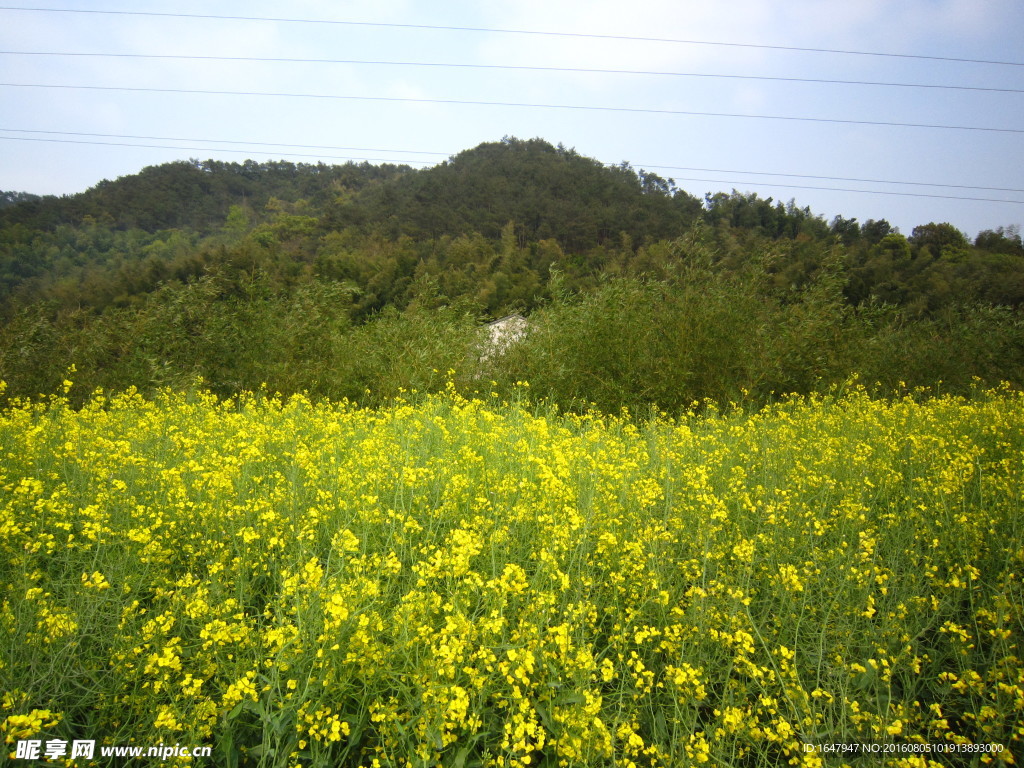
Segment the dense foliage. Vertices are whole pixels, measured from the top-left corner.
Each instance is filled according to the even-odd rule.
[[[0,371],[13,396],[52,392],[73,363],[82,382],[109,389],[189,384],[198,375],[221,395],[257,387],[376,401],[411,386],[435,389],[450,368],[465,392],[493,379],[503,389],[524,378],[558,401],[678,409],[697,399],[771,398],[773,393],[821,389],[856,374],[891,391],[902,383],[966,391],[974,380],[1022,382],[1024,247],[1014,227],[980,233],[973,243],[948,223],[928,223],[904,237],[885,221],[825,220],[804,208],[736,192],[695,199],[657,175],[622,166],[610,167],[540,140],[507,139],[468,150],[426,171],[397,166],[182,162],[151,168],[71,197],[34,199],[5,192],[0,221]],[[525,343],[481,367],[476,329],[482,321],[516,311],[529,315],[532,331]]]

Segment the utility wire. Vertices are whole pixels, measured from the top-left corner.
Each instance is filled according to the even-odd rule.
[[[224,90],[54,84],[17,83],[0,83],[0,87],[82,90],[234,96],[276,97],[397,103],[447,104],[470,106],[490,106],[647,114],[667,114],[671,115],[793,121],[829,124],[840,124],[990,132],[1024,134],[1024,128],[1015,128],[860,120],[793,116],[714,112],[591,105],[576,105],[403,97],[363,96],[285,92],[234,91]]]
[[[20,133],[112,139],[125,139],[155,141],[194,142],[210,144],[226,144],[259,147],[314,149],[355,152],[389,153],[451,157],[453,153],[447,152],[376,148],[368,148],[325,145],[300,144],[214,139],[191,137],[178,137],[42,130],[0,127],[1,133]],[[1024,194],[1024,188],[1010,188],[929,182],[851,177],[842,177],[774,172],[677,166],[641,163],[632,163],[637,168],[650,169],[676,170],[706,173],[719,173],[849,182],[992,191],[1018,193]],[[205,149],[198,147],[181,147],[185,149]],[[5,137],[0,138],[27,138],[31,137]],[[301,155],[317,157],[322,155]]]
[[[76,136],[163,141],[188,142],[197,142],[213,144],[227,144],[251,146],[261,146],[308,149],[321,149],[339,151],[388,153],[427,155],[434,155],[449,157],[452,153],[396,149],[348,147],[344,146],[301,144],[213,139],[190,137],[176,137],[99,133],[10,128],[0,127],[0,132],[11,133],[24,133],[66,136]]]
[[[170,18],[336,25],[365,27],[415,29],[426,30],[508,34],[646,42],[760,49],[801,52],[881,57],[1009,66],[1024,66],[1024,61],[1009,61],[872,51],[774,45],[732,42],[572,32],[564,32],[506,28],[354,21],[343,20],[227,15],[138,11],[0,6],[0,11],[15,11],[115,15]]]
[[[732,173],[750,175],[819,180],[885,184],[919,186],[953,188],[1019,193],[1024,194],[1024,189],[925,182],[919,182],[899,180],[828,176],[773,172],[751,171],[732,169],[718,169],[674,166],[647,164],[635,164],[641,168],[655,168],[667,170],[678,170],[708,173]]]
[[[675,181],[685,181],[745,186],[757,186],[775,188],[817,190],[850,193],[854,193],[954,200],[990,202],[1024,205],[1024,200],[1009,200],[1002,198],[993,198],[925,193],[843,188],[811,185],[798,185],[781,183],[765,182],[733,181],[717,179],[695,178],[676,178]]]
[[[843,85],[973,91],[1006,93],[1024,93],[1024,89],[981,86],[815,78],[736,74],[663,71],[524,65],[407,61],[274,57],[117,53],[89,52],[5,51],[0,51],[0,55],[125,58],[142,59],[218,61],[232,62],[325,64],[441,68],[603,74],[746,80]]]
[[[264,150],[251,150],[214,147],[179,146],[122,142],[30,137],[0,136],[0,140],[24,141],[122,147],[180,150],[203,152],[222,152],[238,154],[260,154],[274,156],[281,156],[370,162],[395,163],[396,159],[387,159],[367,157],[356,157],[290,152],[275,152]],[[396,162],[410,164],[431,165],[437,161],[402,159]]]
[[[675,180],[730,185],[816,190],[864,194],[878,194],[895,196],[1003,203],[1024,205],[1024,200],[1009,200],[1002,198],[996,198],[878,190],[856,189],[811,185],[801,185],[766,182],[734,181],[718,179],[694,178],[687,177]],[[150,148],[176,150],[246,153],[250,150],[201,147],[186,147],[178,146],[68,139],[0,136],[0,140],[13,140],[105,146]],[[280,156],[315,157],[321,158],[330,156],[293,153],[276,153],[263,150],[253,150],[252,153]],[[368,162],[376,158],[333,158]],[[421,161],[409,160],[404,162],[428,165],[433,161]],[[976,187],[976,189],[994,189],[983,187]],[[934,185],[938,186],[958,186],[956,185]],[[813,178],[830,178],[828,177],[809,177]]]

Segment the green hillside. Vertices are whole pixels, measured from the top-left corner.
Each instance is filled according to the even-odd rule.
[[[453,369],[461,387],[478,387],[484,378],[499,389],[527,379],[540,393],[572,405],[684,407],[695,400],[767,399],[782,391],[813,391],[858,376],[889,391],[904,384],[966,391],[977,382],[1021,381],[1024,248],[1015,228],[980,233],[973,242],[948,223],[923,223],[906,236],[886,222],[822,217],[803,207],[738,192],[694,198],[668,180],[625,164],[613,168],[546,141],[507,138],[462,152],[434,167],[194,161],[165,164],[61,198],[2,193],[0,215],[0,374],[11,397],[55,391],[73,363],[82,388],[186,386],[198,376],[221,394],[260,387],[363,400],[387,397],[403,388],[437,389]],[[475,330],[483,321],[513,312],[529,315],[532,333],[481,375]]]

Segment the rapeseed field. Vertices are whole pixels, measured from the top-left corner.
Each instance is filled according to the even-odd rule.
[[[1008,389],[957,397],[875,399],[854,386],[841,394],[790,399],[756,413],[709,409],[682,418],[560,413],[553,407],[440,394],[373,409],[260,394],[225,400],[202,394],[96,396],[76,410],[62,397],[16,403],[0,413],[0,732],[10,764],[120,765],[115,759],[72,757],[62,746],[86,738],[100,745],[207,745],[212,757],[135,760],[133,764],[414,767],[895,765],[912,766],[1011,764],[1024,753],[1024,397]],[[37,762],[15,751],[30,739],[41,745]],[[866,755],[848,752],[854,744],[875,745]]]

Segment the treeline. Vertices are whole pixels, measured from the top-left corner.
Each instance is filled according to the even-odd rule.
[[[206,233],[222,226],[232,204],[260,210],[273,198],[289,200],[305,199],[322,206],[348,191],[358,190],[367,184],[411,171],[409,166],[357,164],[351,162],[343,165],[299,164],[283,161],[230,163],[212,160],[200,161],[194,159],[145,168],[139,173],[112,181],[104,180],[84,193],[60,197],[0,193],[5,202],[0,208],[0,228],[19,224],[30,230],[49,230],[62,225],[75,226],[87,221],[98,221],[114,229],[140,229],[150,232],[171,228],[186,228]]]
[[[1006,379],[1020,385],[1024,368],[1024,319],[1012,309],[981,304],[948,306],[926,317],[888,304],[850,305],[843,293],[844,272],[838,260],[824,265],[804,285],[779,291],[769,259],[751,261],[741,270],[720,268],[699,238],[688,237],[664,246],[678,266],[667,275],[626,274],[599,278],[592,290],[568,293],[560,273],[554,271],[544,291],[553,297],[531,312],[527,336],[501,354],[489,354],[478,313],[472,302],[439,303],[436,287],[428,282],[403,311],[391,306],[361,322],[353,319],[358,294],[342,282],[312,279],[280,292],[273,277],[259,271],[244,283],[229,275],[209,274],[191,282],[164,285],[135,306],[49,315],[42,306],[18,314],[0,332],[0,366],[11,397],[59,392],[65,379],[73,380],[72,400],[82,402],[94,390],[186,388],[200,384],[223,396],[260,388],[375,405],[410,392],[438,391],[452,381],[463,393],[514,397],[525,380],[533,397],[546,398],[564,407],[643,410],[651,405],[675,414],[699,401],[764,403],[784,393],[822,391],[854,378],[886,395],[921,387],[961,393]]]
[[[764,400],[783,392],[806,392],[844,382],[854,374],[886,391],[921,385],[966,391],[979,382],[1022,381],[1024,248],[1015,228],[983,232],[972,242],[948,223],[929,223],[904,236],[884,221],[826,220],[805,208],[735,192],[697,200],[660,177],[624,165],[611,168],[545,141],[507,139],[465,152],[432,169],[417,171],[403,166],[188,163],[163,165],[68,198],[14,199],[0,211],[0,372],[10,397],[58,391],[73,363],[76,397],[99,388],[190,386],[199,377],[221,395],[258,387],[373,403],[407,390],[443,387],[451,370],[460,388],[512,393],[517,381],[530,381],[534,394],[577,405],[683,408],[696,400]],[[504,355],[481,363],[481,323],[512,311],[529,315],[531,333]]]

